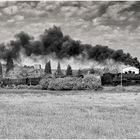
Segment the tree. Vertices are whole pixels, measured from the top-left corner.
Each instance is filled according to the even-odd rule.
[[[50,60],[46,63],[45,68],[45,74],[52,74],[51,67]]]
[[[57,71],[56,69],[57,74],[61,74],[62,73],[61,69],[60,62],[58,62]]]
[[[13,59],[11,58],[7,58],[7,66],[6,73],[7,73],[14,68],[14,66]]]
[[[58,63],[57,69],[55,75],[57,77],[63,77],[64,75],[62,72],[59,60]]]
[[[72,69],[70,65],[67,66],[66,74],[67,76],[71,76],[72,74]]]
[[[82,75],[82,71],[79,69],[77,72],[77,77],[81,77]]]
[[[90,70],[90,74],[95,74],[95,70],[93,68],[91,69]]]
[[[0,62],[0,77],[2,77],[2,66]]]

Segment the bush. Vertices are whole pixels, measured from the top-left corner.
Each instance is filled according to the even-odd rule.
[[[53,90],[72,90],[74,86],[75,87],[76,86],[76,82],[78,78],[74,77],[75,78],[70,77],[67,77],[63,78],[57,78],[53,80],[51,80],[48,86],[48,89]]]
[[[75,88],[74,86],[74,89],[79,90],[90,90],[94,89],[95,90],[102,89],[100,77],[90,74],[91,75],[86,75],[84,78],[79,81],[78,80]]]
[[[101,81],[100,76],[96,76],[92,74],[88,75],[83,78],[83,83],[85,83],[87,87],[87,89],[96,89],[101,88]]]
[[[19,89],[28,89],[28,85],[17,85],[16,88]]]
[[[31,86],[25,85],[19,85],[15,87],[18,89],[42,89],[42,86],[40,85],[29,85]]]
[[[98,77],[93,75],[90,75],[86,76],[86,77],[82,79],[82,78],[73,77],[57,78],[49,81],[48,85],[48,89],[53,90],[88,90],[93,89],[97,90],[102,88],[101,83],[100,77]]]
[[[41,79],[39,84],[40,84],[41,87],[42,85],[42,89],[48,89],[48,86],[50,82],[52,79],[51,75],[47,75],[42,79]]]
[[[27,87],[29,88],[27,89],[39,89],[37,90],[42,89],[42,86],[40,85],[32,85]]]

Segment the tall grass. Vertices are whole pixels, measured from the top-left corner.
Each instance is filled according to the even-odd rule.
[[[140,121],[139,114],[140,110],[139,106],[139,102],[135,101],[134,99],[127,101],[127,96],[130,95],[123,95],[123,97],[114,94],[114,96],[100,93],[100,94],[71,95],[57,96],[46,94],[45,96],[40,94],[40,96],[29,94],[24,94],[27,96],[23,96],[19,94],[0,94],[0,139],[9,138],[20,138],[22,139],[27,138],[32,139],[39,138],[55,138],[59,139],[64,138],[100,138],[136,138],[140,138]],[[139,93],[138,95],[132,95],[139,97]],[[124,97],[126,96],[126,100]]]

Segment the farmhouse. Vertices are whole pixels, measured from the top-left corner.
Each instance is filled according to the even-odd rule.
[[[44,70],[42,69],[33,69],[35,70],[31,71],[28,73],[29,77],[35,78],[36,77],[42,77],[44,73]]]
[[[134,67],[127,67],[125,68],[124,68],[122,72],[126,74],[139,74],[139,69]]]

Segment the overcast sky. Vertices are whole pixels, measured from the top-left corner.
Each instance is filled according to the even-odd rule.
[[[133,1],[117,2],[100,1],[96,2],[95,1],[81,2],[75,1],[77,2],[70,2],[66,1],[64,2],[60,1],[54,2],[55,1],[47,2],[49,1],[43,2],[13,2],[0,2],[0,42],[8,42],[11,38],[12,40],[15,34],[21,31],[25,31],[34,36],[37,37],[46,29],[55,25],[60,26],[64,34],[69,34],[72,38],[80,40],[84,43],[86,43],[94,45],[99,44],[103,45],[107,45],[111,48],[118,49],[122,49],[126,52],[129,52],[132,56],[137,57],[140,61],[140,2]]]

